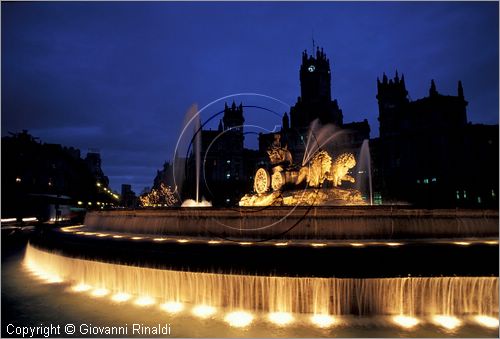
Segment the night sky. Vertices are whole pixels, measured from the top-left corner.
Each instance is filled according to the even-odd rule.
[[[327,52],[332,68],[332,96],[338,100],[346,122],[369,119],[372,137],[378,136],[376,81],[385,72],[392,77],[396,69],[404,74],[410,97],[415,100],[427,95],[431,79],[435,79],[438,92],[456,96],[458,80],[462,80],[468,107],[468,120],[477,123],[498,123],[499,59],[498,2],[384,3],[369,2],[271,3],[249,2],[230,3],[107,2],[67,3],[63,2],[11,3],[1,2],[2,76],[2,136],[25,129],[44,142],[80,147],[83,157],[89,149],[100,149],[105,174],[109,176],[112,189],[119,190],[122,183],[130,183],[137,193],[151,185],[156,172],[166,160],[170,160],[187,111],[194,102],[202,107],[223,96],[244,92],[262,93],[293,105],[300,92],[298,72],[303,49],[312,49],[312,37]],[[270,128],[282,122],[276,115],[257,109],[248,109],[245,113],[246,122]],[[237,103],[261,105],[282,114],[289,107],[263,97],[236,97]],[[222,101],[203,112],[204,119],[224,108]],[[249,146],[255,145],[250,135],[246,141]],[[216,120],[209,127],[218,127]]]

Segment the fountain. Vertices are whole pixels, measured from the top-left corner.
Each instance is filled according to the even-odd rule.
[[[356,184],[358,190],[361,191],[363,190],[363,186],[368,188],[369,204],[373,205],[372,177],[371,166],[371,158],[369,146],[369,140],[365,139],[362,144],[358,160]]]
[[[201,156],[202,147],[201,142],[201,117],[196,104],[193,104],[186,113],[186,117],[184,123],[184,130],[192,123],[194,122],[193,138],[194,144],[193,151],[195,162],[195,199],[187,199],[182,202],[181,207],[210,207],[212,204],[204,199],[200,199]],[[174,160],[174,168],[181,169],[177,171],[183,174],[184,166],[178,159],[177,152],[176,152],[174,157],[177,161]],[[184,177],[177,173],[176,178]],[[177,193],[179,193],[178,189]]]
[[[157,210],[92,211],[87,213],[84,224],[50,230],[33,238],[26,248],[23,265],[40,282],[68,286],[71,291],[98,300],[109,299],[115,306],[129,304],[139,308],[157,308],[172,316],[187,313],[191,319],[212,320],[218,318],[233,328],[265,327],[264,321],[282,329],[300,322],[309,335],[311,327],[325,330],[354,322],[383,318],[382,327],[397,326],[405,331],[438,326],[447,332],[478,324],[484,328],[498,328],[498,211],[480,210],[422,210],[409,207],[375,206],[368,208],[360,193],[362,181],[358,175],[358,190],[342,187],[345,182],[357,182],[349,173],[358,164],[358,171],[368,172],[369,203],[372,204],[371,173],[368,140],[363,141],[358,162],[350,152],[333,156],[324,148],[340,132],[329,126],[322,130],[313,122],[301,162],[294,164],[291,153],[276,134],[274,142],[268,150],[269,164],[256,169],[253,192],[242,197],[238,208],[172,208]],[[210,206],[200,196],[200,138],[195,136],[193,149],[196,166],[196,200],[186,200],[182,206]],[[201,125],[192,106],[189,120]],[[211,334],[219,337],[224,329]],[[321,337],[333,334],[322,332]]]
[[[291,153],[286,147],[281,146],[279,134],[275,134],[275,141],[268,151],[272,174],[264,167],[260,167],[256,172],[254,178],[254,186],[255,194],[247,194],[239,202],[239,206],[258,206],[283,205],[287,206],[306,205],[363,205],[364,202],[359,191],[339,188],[343,181],[356,181],[348,173],[356,164],[354,156],[349,153],[341,154],[333,160],[327,151],[310,147],[310,139],[307,143],[302,166],[293,165]],[[333,188],[322,188],[323,184],[328,181],[332,183]],[[299,190],[294,188],[305,182],[306,188]],[[334,134],[317,147],[324,145]],[[325,136],[321,132],[319,136]],[[272,187],[272,192],[268,192]]]

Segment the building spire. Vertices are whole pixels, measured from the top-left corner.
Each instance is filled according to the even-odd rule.
[[[431,86],[429,91],[429,95],[432,96],[434,96],[438,94],[435,83],[434,79],[432,79],[431,82]]]
[[[312,53],[310,54],[314,54],[315,48],[314,32],[314,30],[312,30]]]
[[[458,84],[458,96],[463,99],[464,98],[464,94],[462,84],[462,83],[459,79]]]

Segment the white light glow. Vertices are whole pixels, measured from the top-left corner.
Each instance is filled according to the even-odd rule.
[[[253,315],[248,312],[241,311],[238,311],[234,312],[228,313],[224,319],[230,326],[235,327],[245,327],[249,325],[250,325],[253,320]]]
[[[486,241],[483,243],[490,245],[497,245],[500,243],[497,241]]]
[[[356,247],[362,247],[366,245],[362,243],[361,243],[350,243],[351,246]]]
[[[169,313],[177,313],[181,312],[184,308],[184,306],[182,303],[173,301],[169,301],[171,302],[167,302],[161,305],[160,306],[161,309]]]
[[[131,237],[132,240],[138,240],[145,239],[143,237],[135,236],[136,237]]]
[[[92,286],[82,283],[78,283],[80,284],[74,285],[71,289],[72,291],[77,292],[84,292],[89,290],[93,287]]]
[[[3,223],[10,222],[14,222],[18,219],[14,218],[7,218],[5,219],[1,219],[0,221]]]
[[[123,238],[123,236],[121,235],[113,235],[113,238]]]
[[[98,236],[96,237],[105,237],[109,235],[109,234],[100,233],[96,235]]]
[[[245,245],[243,246],[248,245],[252,245],[252,242],[239,242],[240,245]]]
[[[327,245],[324,243],[311,243],[310,245],[313,247],[324,247]]]
[[[461,325],[461,321],[457,318],[453,316],[439,315],[435,315],[433,318],[433,322],[439,326],[446,328],[445,329],[451,330]]]
[[[206,305],[199,305],[195,307],[194,307],[192,311],[193,314],[201,318],[207,318],[216,313],[216,308]]]
[[[499,320],[500,319],[489,316],[481,315],[479,315],[474,317],[475,321],[481,325],[490,328],[498,328],[499,326]]]
[[[285,312],[272,312],[274,313],[270,313],[268,317],[270,321],[278,325],[282,326],[286,325],[290,323],[294,320],[293,316],[289,313]]]
[[[30,217],[26,218],[22,218],[23,223],[24,222],[32,221],[36,221],[39,220],[35,217]]]
[[[190,241],[186,239],[180,239],[176,241],[180,243],[186,243]]]
[[[316,314],[312,316],[311,317],[311,322],[315,325],[321,328],[326,328],[331,326],[335,323],[335,319],[334,317],[327,314]]]
[[[207,242],[209,243],[207,244],[220,244],[221,242],[222,241],[215,240],[211,240]]]
[[[165,241],[168,239],[166,238],[154,238],[153,241],[160,242]]]
[[[463,246],[468,246],[472,243],[468,242],[453,242],[453,244]]]
[[[154,298],[147,296],[140,296],[142,297],[138,297],[134,302],[135,305],[142,306],[149,306],[155,304],[156,302]]]
[[[393,317],[393,321],[398,325],[405,328],[411,328],[415,326],[419,323],[419,320],[417,318],[409,316],[402,315],[398,315]]]
[[[284,242],[280,243],[275,243],[275,246],[281,247],[282,246],[286,246],[289,244],[287,242]]]
[[[120,303],[123,302],[125,302],[131,299],[131,295],[129,294],[120,292],[115,294],[111,297],[112,301]]]
[[[104,288],[99,288],[92,290],[91,295],[95,297],[102,297],[108,294],[109,294],[109,290],[108,290]]]
[[[389,242],[385,244],[388,246],[395,247],[403,245],[402,243],[394,242]]]

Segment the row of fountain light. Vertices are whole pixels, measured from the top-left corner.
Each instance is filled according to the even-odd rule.
[[[101,287],[97,288],[84,283],[79,283],[70,287],[70,291],[82,293],[85,292],[91,296],[97,298],[101,298],[109,296],[112,302],[118,303],[131,302],[135,305],[142,307],[152,306],[158,304],[155,298],[148,296],[133,296],[132,294],[121,292],[112,293],[109,289]],[[241,310],[226,313],[223,320],[233,327],[247,327],[254,321],[255,315],[248,311]],[[62,278],[46,272],[33,262],[27,261],[25,264],[28,271],[43,282],[48,283],[64,283]],[[451,315],[433,315],[432,322],[436,325],[448,330],[454,330],[460,327],[465,321]],[[340,318],[327,314],[314,314],[309,316],[309,321],[315,326],[322,328],[328,328],[341,323]],[[292,313],[284,312],[272,312],[267,315],[267,320],[276,325],[281,326],[287,326],[292,324],[296,319]],[[214,318],[218,312],[217,307],[201,304],[191,307],[191,314],[202,319]],[[413,329],[423,321],[415,317],[406,315],[396,315],[392,317],[393,323],[405,329]],[[172,315],[182,312],[186,309],[185,304],[177,301],[167,301],[159,305],[160,309]],[[489,328],[498,328],[499,324],[499,319],[485,315],[477,315],[472,318],[477,324]]]
[[[235,241],[212,240],[184,239],[161,237],[151,237],[143,235],[127,235],[110,233],[92,232],[77,230],[85,226],[83,225],[79,225],[60,228],[64,232],[74,232],[75,234],[89,236],[94,236],[102,238],[107,237],[118,239],[145,240],[150,240],[156,242],[160,242],[169,241],[181,243],[205,243],[213,245],[225,243],[234,245]],[[315,242],[307,243],[288,240],[289,241],[275,242],[259,242],[241,241],[236,243],[243,246],[254,245],[273,245],[279,247],[284,247],[290,245],[306,245],[318,248],[330,246],[340,246],[345,245],[355,247],[364,247],[370,245],[378,246],[383,245],[391,247],[396,247],[404,245],[406,244],[402,242],[361,242],[339,243],[331,243]],[[478,244],[497,245],[499,244],[498,240],[462,241],[451,241],[447,240],[440,243],[451,244],[462,246],[468,246],[472,244]]]

